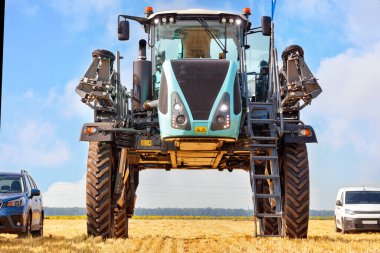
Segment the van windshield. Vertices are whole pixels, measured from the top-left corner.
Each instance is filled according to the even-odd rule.
[[[348,204],[380,204],[380,191],[348,191],[347,193],[346,191],[345,203]]]

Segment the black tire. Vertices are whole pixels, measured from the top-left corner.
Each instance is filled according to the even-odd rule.
[[[24,233],[18,234],[18,237],[21,238],[30,238],[32,234],[31,229],[32,220],[32,216],[31,212],[29,212],[27,218],[26,231]]]
[[[289,55],[293,53],[298,51],[298,52],[301,57],[304,57],[304,52],[303,48],[298,45],[293,45],[286,47],[282,53],[281,56],[283,63],[285,63],[286,62]]]
[[[344,226],[344,219],[341,220],[342,227],[341,232],[342,234],[346,234],[347,232]]]
[[[87,166],[86,198],[87,218],[87,234],[90,236],[100,236],[104,238],[113,237],[113,211],[111,205],[111,196],[112,192],[111,185],[112,168],[114,163],[113,158],[112,146],[110,143],[94,142],[90,142],[89,146]]]
[[[127,213],[125,205],[123,208],[119,210],[114,212],[114,237],[117,238],[128,238],[128,220]]]
[[[271,217],[265,217],[267,218],[263,218],[264,226],[263,225],[264,231],[264,235],[277,235],[279,234],[278,227],[278,221],[279,219]],[[262,199],[262,204],[264,213],[275,213],[275,210],[273,210],[271,205],[269,201],[269,199]],[[269,185],[267,181],[265,181],[265,183],[263,185],[263,194],[268,194],[270,193],[269,189]]]
[[[310,198],[309,175],[308,156],[306,144],[287,144],[283,150],[282,165],[281,167],[283,175],[283,207],[284,213],[283,220],[285,235],[290,238],[307,238],[309,215],[309,196]]]
[[[127,186],[126,187],[126,196],[127,212],[127,216],[131,218],[134,213],[135,203],[137,196],[136,197],[136,192],[139,182],[139,172],[138,167],[134,166],[131,166],[130,169],[130,173],[129,182]]]
[[[124,184],[123,188],[121,198],[124,198],[123,206],[120,207],[116,210],[114,210],[114,237],[117,238],[128,238],[128,220],[126,202],[126,187]]]
[[[341,232],[341,229],[338,228],[336,220],[336,216],[335,219],[335,232]]]
[[[33,237],[42,237],[43,235],[44,219],[44,215],[42,212],[40,220],[40,229],[36,231],[31,232]]]

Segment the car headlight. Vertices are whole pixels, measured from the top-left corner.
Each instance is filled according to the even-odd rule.
[[[345,209],[345,213],[350,215],[354,215],[355,213],[355,211],[347,209]]]
[[[215,131],[216,130],[222,130],[229,129],[230,127],[230,98],[229,93],[225,92],[222,97],[214,113],[213,119],[211,125],[211,130]]]
[[[172,99],[172,111],[171,109],[172,115],[171,124],[173,128],[178,129],[187,130],[191,130],[191,127],[189,117],[186,109],[178,93],[173,91],[171,101]]]
[[[17,198],[19,199],[12,200],[7,202],[7,207],[19,207],[24,206],[25,202],[24,198]]]

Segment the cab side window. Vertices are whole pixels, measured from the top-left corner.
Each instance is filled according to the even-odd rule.
[[[27,176],[29,182],[31,187],[31,189],[36,189],[36,187],[33,181],[30,176]]]
[[[33,182],[34,188],[34,189],[38,189],[38,187],[36,183],[35,182],[32,177],[30,177],[32,184]]]
[[[26,185],[28,194],[30,197],[32,187],[29,180],[27,176],[25,176],[24,178]]]

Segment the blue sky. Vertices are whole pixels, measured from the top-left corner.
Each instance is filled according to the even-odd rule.
[[[90,64],[92,51],[97,48],[105,48],[114,51],[119,50],[125,58],[122,64],[122,81],[125,86],[130,87],[132,62],[137,56],[137,41],[145,36],[138,24],[132,25],[131,40],[127,42],[118,42],[116,34],[116,20],[118,14],[143,15],[145,6],[152,5],[156,11],[176,9],[197,8],[217,9],[240,13],[243,7],[251,7],[253,20],[257,26],[261,15],[270,15],[270,0],[242,1],[199,1],[195,0],[175,1],[70,0],[6,0],[5,21],[3,71],[2,123],[0,135],[0,171],[18,171],[26,168],[35,178],[44,194],[45,204],[49,206],[84,206],[84,180],[87,151],[87,143],[80,143],[78,139],[82,124],[92,120],[92,111],[79,101],[79,97],[74,92],[75,86]],[[324,91],[311,105],[302,112],[304,121],[314,126],[319,140],[319,144],[309,144],[309,153],[311,177],[311,207],[315,209],[332,209],[339,186],[364,185],[380,186],[380,138],[378,132],[380,117],[377,104],[380,85],[378,79],[380,52],[380,0],[357,1],[321,0],[278,0],[275,14],[276,34],[276,46],[280,53],[289,44],[298,44],[304,47],[306,60],[319,81]],[[142,171],[137,206],[144,207],[208,207],[247,208],[252,206],[249,189],[248,174],[244,172],[211,172],[179,171],[165,172],[157,171]]]

